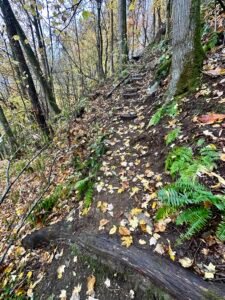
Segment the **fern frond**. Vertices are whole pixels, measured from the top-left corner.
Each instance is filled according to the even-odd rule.
[[[194,207],[196,208],[191,208],[187,209],[180,214],[177,218],[176,223],[177,225],[188,224],[189,224],[188,230],[183,234],[181,235],[180,239],[182,240],[189,239],[194,235],[204,228],[206,225],[208,220],[212,217],[212,213],[211,210],[203,207]]]
[[[225,220],[223,221],[221,221],[221,222],[218,226],[216,233],[217,237],[222,241],[224,242],[225,240]]]
[[[166,140],[166,145],[168,145],[175,141],[177,138],[181,133],[181,128],[179,127],[174,129],[168,133],[165,140]]]
[[[161,189],[158,193],[158,197],[160,201],[164,203],[168,206],[170,206],[174,208],[178,208],[188,204],[193,203],[188,198],[186,194],[182,194],[177,192],[176,190],[169,188],[163,188],[165,189]]]
[[[167,218],[168,216],[176,212],[178,210],[175,208],[170,206],[166,206],[166,205],[158,209],[156,216],[157,221],[158,220]]]
[[[84,200],[84,204],[85,208],[89,208],[89,207],[91,204],[93,196],[94,190],[94,186],[93,182],[89,182],[88,187],[85,193]]]

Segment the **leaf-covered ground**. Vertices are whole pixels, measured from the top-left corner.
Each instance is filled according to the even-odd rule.
[[[17,232],[18,225],[30,206],[38,197],[48,184],[49,172],[51,172],[51,184],[45,196],[53,194],[57,186],[61,186],[59,199],[52,210],[47,214],[44,208],[37,212],[20,231],[20,238],[35,229],[56,223],[64,218],[72,209],[76,209],[77,215],[69,220],[81,230],[96,233],[104,232],[113,237],[117,236],[125,248],[135,245],[141,249],[147,249],[165,257],[184,268],[188,268],[208,280],[225,282],[225,245],[215,236],[214,219],[205,230],[178,246],[176,242],[180,235],[185,232],[186,227],[174,225],[174,215],[159,221],[155,220],[156,212],[161,205],[156,192],[172,180],[165,168],[166,157],[170,150],[176,146],[195,146],[200,139],[217,149],[220,155],[216,168],[210,173],[201,174],[200,181],[216,193],[224,194],[225,178],[225,112],[224,108],[225,98],[224,90],[225,80],[225,50],[221,44],[208,53],[204,65],[201,88],[191,96],[185,94],[175,106],[176,112],[172,117],[164,116],[156,126],[149,126],[149,121],[162,102],[168,85],[168,78],[161,80],[160,84],[152,93],[155,73],[162,54],[159,50],[147,51],[139,63],[130,64],[128,71],[130,75],[113,93],[111,97],[105,97],[112,87],[110,82],[99,88],[93,96],[86,113],[81,117],[71,121],[68,127],[62,120],[62,125],[51,146],[38,157],[15,185],[10,195],[1,208],[0,228],[1,238],[1,253],[5,250],[7,240]],[[81,260],[76,250],[72,246],[59,241],[52,246],[42,249],[25,251],[19,240],[11,250],[1,270],[1,299],[24,299],[28,296],[37,295],[37,299],[80,299],[104,299],[144,299],[144,297],[131,281],[117,274],[110,274],[104,269],[99,277],[96,266],[90,261]],[[99,160],[101,166],[94,180],[94,192],[90,208],[86,208],[74,187],[77,181],[90,175],[86,169],[82,175],[76,171],[78,157],[80,162],[92,157],[94,144],[99,137],[103,137],[106,148],[105,154]],[[22,167],[20,162],[13,167],[11,178],[15,177]],[[168,133],[179,127],[173,141],[168,143]],[[2,180],[1,187],[6,184]]]

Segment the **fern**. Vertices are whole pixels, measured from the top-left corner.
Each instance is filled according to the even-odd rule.
[[[166,145],[168,145],[175,141],[180,134],[181,134],[181,130],[179,126],[178,128],[176,128],[168,133],[166,137]]]
[[[185,233],[181,235],[180,239],[182,240],[191,238],[194,235],[201,230],[206,226],[208,220],[212,217],[212,213],[211,210],[203,207],[194,207],[187,209],[183,212],[177,217],[176,222],[177,225],[188,224],[188,229]]]
[[[149,122],[148,127],[157,125],[160,121],[163,116],[164,112],[164,108],[162,107],[160,108],[156,111],[156,112],[151,118]]]
[[[221,221],[221,222],[218,226],[216,233],[217,237],[222,241],[224,242],[225,240],[225,220],[223,221]]]
[[[88,184],[87,189],[85,192],[84,199],[84,204],[85,208],[89,208],[91,204],[93,196],[94,190],[94,183],[90,181]]]
[[[156,215],[156,219],[158,220],[167,218],[168,216],[176,212],[177,210],[176,208],[169,206],[164,205],[163,207],[159,208]]]

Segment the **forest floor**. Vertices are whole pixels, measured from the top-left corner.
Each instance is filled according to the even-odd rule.
[[[201,88],[191,96],[185,95],[177,104],[177,114],[173,117],[166,116],[155,126],[148,126],[150,119],[162,102],[168,86],[168,78],[161,80],[160,85],[152,92],[155,73],[162,53],[158,50],[148,50],[139,62],[131,63],[128,69],[129,75],[108,99],[107,94],[113,87],[111,83],[107,83],[99,88],[93,95],[86,113],[81,117],[70,121],[69,128],[63,125],[56,136],[53,145],[43,153],[43,157],[26,172],[15,185],[10,200],[4,203],[3,210],[8,218],[8,223],[1,219],[2,244],[7,238],[8,226],[13,214],[18,221],[34,200],[34,196],[44,189],[47,184],[48,175],[50,171],[54,179],[47,193],[52,194],[57,186],[65,187],[69,183],[73,185],[78,178],[73,178],[77,163],[77,157],[84,162],[96,151],[89,145],[95,145],[99,139],[103,140],[107,151],[97,160],[101,161],[101,166],[95,179],[95,187],[90,208],[84,208],[82,201],[78,201],[77,192],[73,189],[60,195],[60,200],[51,212],[43,219],[43,207],[35,216],[35,227],[28,223],[21,231],[22,236],[46,225],[52,225],[67,218],[70,228],[67,232],[70,236],[83,232],[94,234],[103,233],[111,238],[117,238],[127,248],[134,246],[139,249],[156,253],[202,277],[223,284],[225,279],[225,245],[212,234],[212,223],[204,234],[200,234],[178,246],[176,241],[186,228],[175,226],[173,217],[169,217],[162,221],[156,221],[155,216],[160,204],[157,198],[157,190],[171,181],[169,174],[165,170],[165,161],[168,153],[174,145],[166,146],[165,139],[168,133],[178,125],[182,130],[174,144],[179,145],[195,145],[199,139],[204,139],[205,143],[212,144],[223,153],[215,171],[216,176],[202,175],[201,181],[215,191],[223,193],[225,176],[225,122],[214,114],[225,114],[223,102],[225,104],[224,86],[225,52],[222,46],[209,53],[204,65]],[[1,270],[6,287],[10,281],[9,273],[14,275],[16,284],[13,289],[13,293],[25,300],[24,292],[39,299],[151,299],[136,283],[131,273],[121,274],[100,266],[82,256],[73,244],[63,237],[53,241],[48,245],[25,251],[18,242]],[[0,295],[0,299],[13,299],[12,292],[9,298]],[[55,236],[59,233],[56,225]],[[25,243],[25,248],[32,246]],[[11,292],[4,290],[4,295]],[[19,203],[14,201],[20,197]],[[35,244],[30,248],[36,248]]]

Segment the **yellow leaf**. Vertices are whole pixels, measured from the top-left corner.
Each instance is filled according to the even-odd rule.
[[[29,271],[27,274],[27,278],[30,279],[32,276],[32,271]]]
[[[131,215],[134,216],[136,216],[140,214],[141,212],[142,214],[142,209],[140,208],[133,208],[131,211]]]
[[[132,197],[133,196],[138,192],[139,192],[140,189],[138,187],[134,187],[133,186],[132,191],[130,195]]]
[[[121,237],[122,245],[122,246],[126,246],[128,248],[129,247],[133,244],[133,240],[132,236],[123,236],[125,237]]]
[[[220,159],[223,161],[225,161],[225,153],[223,153],[220,155]]]
[[[87,280],[87,290],[86,294],[90,296],[92,296],[94,293],[94,288],[96,281],[96,279],[94,275],[92,275],[88,277]]]
[[[152,204],[152,209],[155,209],[157,205],[157,202],[155,200]]]
[[[57,276],[58,279],[61,279],[65,269],[65,265],[62,265],[58,267],[57,272],[58,275]]]
[[[170,242],[168,240],[169,245],[168,249],[168,253],[171,260],[174,261],[175,260],[175,256],[176,252],[172,250]]]
[[[115,234],[117,230],[117,226],[113,225],[114,226],[110,229],[109,234],[111,235]]]
[[[119,234],[123,236],[129,236],[130,234],[130,230],[123,226],[120,226],[119,229]]]
[[[142,239],[139,239],[139,244],[142,245],[146,245],[146,241]]]

